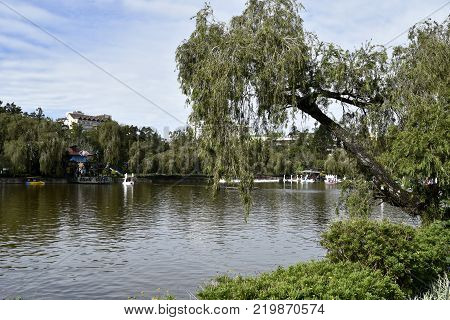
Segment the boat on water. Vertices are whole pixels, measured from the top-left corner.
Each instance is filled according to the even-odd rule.
[[[293,175],[290,175],[290,180],[289,177],[287,179],[285,174],[284,176],[283,174],[283,183],[289,182],[294,183],[292,182],[298,183],[302,181],[302,178],[297,175],[296,174],[296,178],[293,178]]]
[[[316,181],[316,180],[311,178],[307,175],[300,175],[302,176],[296,175],[295,179],[292,174],[290,177],[286,178],[285,174],[283,177],[283,183],[289,182],[292,183],[311,183]]]
[[[123,185],[128,186],[133,186],[135,184],[134,179],[134,175],[133,173],[131,177],[130,178],[126,172],[124,178],[124,179],[122,183]]]
[[[338,179],[337,175],[326,175],[324,180],[325,184],[327,184],[331,185],[336,184],[342,182],[342,180],[340,179]]]
[[[27,177],[25,183],[28,186],[41,186],[45,185],[45,181],[41,180],[40,178],[34,177]]]
[[[277,183],[279,182],[279,178],[272,178],[269,177],[265,178],[256,178],[252,181],[255,183]],[[219,183],[223,184],[230,183],[234,183],[236,184],[241,182],[241,180],[239,179],[232,179],[228,181],[227,180],[222,178],[222,179],[219,180]]]
[[[108,176],[78,176],[73,180],[72,181],[73,183],[82,184],[108,184],[112,183],[112,178]]]
[[[304,170],[302,171],[301,172],[301,182],[304,183],[311,183],[316,182],[320,180],[320,171],[312,170]]]

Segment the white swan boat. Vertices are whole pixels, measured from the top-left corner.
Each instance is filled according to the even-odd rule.
[[[283,181],[284,183],[288,182],[295,183],[310,183],[315,182],[315,180],[310,178],[307,177],[309,176],[302,176],[296,175],[296,178],[293,178],[293,175],[290,176],[290,180],[288,177],[287,180],[285,174],[283,177]]]
[[[336,184],[341,182],[343,180],[339,179],[338,179],[337,175],[326,175],[325,180],[325,184]]]
[[[294,183],[296,183],[303,182],[301,176],[300,178],[297,174],[295,179],[294,177],[293,179],[293,175],[289,176],[291,177],[289,178],[287,180],[285,175],[283,175],[283,183],[289,182]]]
[[[134,181],[134,175],[133,173],[131,177],[128,177],[128,176],[127,172],[124,177],[124,179],[122,183],[123,185],[128,186],[133,186],[135,182]]]

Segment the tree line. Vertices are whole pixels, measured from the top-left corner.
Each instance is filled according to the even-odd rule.
[[[85,130],[79,125],[75,124],[70,128],[45,116],[41,107],[32,113],[25,112],[18,106],[13,103],[0,103],[0,168],[9,168],[11,174],[21,174],[55,176],[62,176],[67,173],[65,169],[68,161],[67,152],[68,147],[75,145],[94,154],[93,161],[116,169],[121,172],[133,172],[139,174],[165,174],[170,175],[209,174],[205,167],[209,159],[198,150],[201,137],[193,128],[189,127],[170,132],[168,139],[164,139],[158,132],[151,128],[126,125],[121,125],[114,121],[108,121],[90,130]],[[336,140],[321,126],[312,130],[299,131],[293,126],[287,142],[280,139],[284,136],[282,132],[273,132],[263,136],[255,136],[251,142],[251,154],[253,158],[253,172],[255,176],[274,176],[298,174],[305,169],[315,169],[324,170],[328,173],[351,176],[356,170],[355,164]]]

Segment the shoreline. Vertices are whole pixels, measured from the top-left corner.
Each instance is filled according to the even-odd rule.
[[[207,183],[210,177],[205,175],[144,175],[140,176],[136,176],[137,181],[142,182],[154,183],[161,182],[200,182]],[[70,178],[62,177],[50,177],[34,176],[48,184],[71,184],[73,183]],[[5,184],[25,184],[27,177],[22,175],[21,177],[0,177],[0,185]],[[121,177],[112,177],[112,184],[121,183],[124,179]]]

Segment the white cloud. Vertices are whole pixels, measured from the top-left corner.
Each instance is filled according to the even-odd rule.
[[[46,28],[107,70],[184,122],[189,112],[184,105],[185,97],[180,93],[174,58],[175,49],[193,30],[193,21],[188,19],[205,4],[203,0],[171,1],[115,0],[97,0],[88,2],[58,1],[43,0],[38,6],[10,0],[12,4],[28,17]],[[96,114],[108,113],[121,123],[153,126],[161,130],[166,126],[173,129],[181,124],[146,101],[43,33],[7,11],[0,6],[0,101],[14,101],[29,111],[39,106],[52,115],[59,116],[76,108]],[[335,42],[347,48],[352,48],[371,38],[376,43],[383,43],[405,29],[440,5],[437,1],[391,1],[363,2],[354,0],[344,1],[322,1],[304,0],[307,11],[303,13],[306,29],[317,32],[321,39]],[[223,21],[243,11],[245,0],[219,1],[210,1],[217,17]],[[442,17],[443,11],[435,16]]]
[[[0,46],[4,49],[19,51],[18,50],[24,51],[29,54],[43,54],[47,53],[47,50],[41,46],[34,44],[12,36],[0,34]]]
[[[20,1],[3,1],[3,3],[0,3],[0,18],[9,17],[18,18],[17,14],[14,11],[20,12],[20,14],[37,23],[48,24],[63,23],[67,21],[65,18],[53,13],[49,11],[44,8],[40,7]],[[14,10],[13,12],[11,8]]]
[[[338,43],[346,48],[351,49],[370,39],[375,44],[383,44],[387,42],[416,23],[442,5],[442,0],[433,0],[425,1],[419,0],[365,1],[356,0],[340,1],[327,0],[318,2],[313,0],[302,0],[307,11],[304,12],[305,26],[309,31],[314,31],[325,41]],[[431,16],[438,21],[442,21],[448,15],[450,5]],[[392,44],[400,44],[405,42],[407,35],[404,35]]]
[[[175,1],[153,0],[122,0],[124,7],[131,10],[135,10],[141,12],[146,11],[150,13],[166,17],[175,17],[179,18],[182,17],[184,18],[192,16],[198,11],[198,5],[193,4],[188,1]]]

